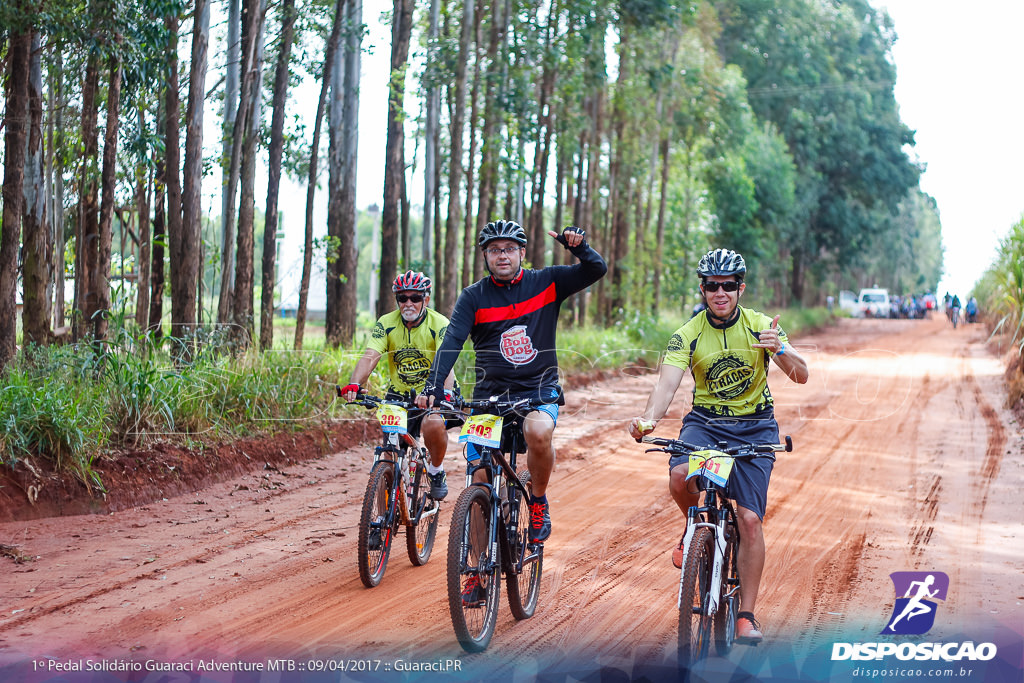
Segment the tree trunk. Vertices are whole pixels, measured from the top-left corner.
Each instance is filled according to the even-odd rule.
[[[246,64],[251,64],[250,73],[243,74],[243,81],[249,80],[248,88],[243,82],[242,118],[246,124],[241,134],[243,139],[239,172],[240,181],[236,265],[232,309],[236,338],[242,348],[247,348],[252,342],[254,334],[254,265],[255,177],[260,117],[260,98],[262,90],[262,52],[263,19],[265,3],[260,0],[247,0],[245,11],[256,14],[255,22],[247,22],[247,30],[251,25],[256,34],[243,40],[245,44],[252,44],[255,51],[251,60],[246,60]]]
[[[280,182],[283,152],[283,131],[288,82],[288,70],[293,39],[296,14],[294,0],[285,0],[282,9],[280,50],[275,70],[275,78],[273,94],[273,109],[269,150],[268,187],[266,208],[262,265],[262,281],[260,331],[260,348],[264,350],[271,348],[273,344],[274,302],[276,274],[276,260]]]
[[[141,158],[135,169],[135,207],[138,218],[139,255],[137,262],[137,292],[135,321],[140,330],[147,330],[150,302],[150,292],[152,248],[149,197],[149,172],[147,166]],[[145,128],[145,105],[139,105],[138,112],[140,128]]]
[[[660,144],[661,169],[659,207],[657,219],[655,255],[664,254],[664,245],[666,214],[670,160],[670,148],[668,135],[664,134]],[[661,280],[663,269],[662,258],[655,258],[653,266],[653,293],[651,314],[657,316],[660,310],[661,300]]]
[[[359,55],[361,35],[358,31],[349,30],[345,37],[345,49],[339,49],[335,67],[337,71],[332,78],[332,102],[330,114],[331,143],[330,156],[330,198],[328,204],[328,236],[334,253],[328,255],[327,282],[326,341],[332,347],[349,344],[354,334],[356,307],[356,280],[355,275],[357,252],[355,241],[355,164],[357,160]],[[348,0],[345,6],[345,25],[358,27],[361,23],[361,0]]]
[[[424,134],[425,191],[424,200],[424,217],[422,229],[422,261],[429,264],[432,259],[432,245],[434,241],[435,225],[438,220],[435,206],[438,193],[437,174],[437,133],[439,125],[440,101],[439,86],[432,82],[428,87],[426,95],[426,116]],[[430,5],[428,43],[428,60],[436,60],[438,47],[440,0],[431,0]],[[435,279],[440,275],[435,271],[434,275]]]
[[[22,219],[24,170],[29,108],[29,69],[32,40],[31,28],[10,31],[7,54],[8,67],[4,122],[5,131],[2,228],[0,232],[0,370],[4,369],[16,356],[16,300],[18,251]]]
[[[398,252],[399,212],[403,198],[403,180],[405,172],[403,159],[404,137],[404,96],[413,14],[413,0],[394,0],[392,34],[391,73],[388,103],[388,115],[383,203],[381,218],[381,253],[376,316],[385,315],[392,307],[391,285],[398,268]]]
[[[111,266],[112,229],[115,197],[117,153],[117,139],[119,128],[122,69],[120,55],[121,35],[116,35],[114,40],[115,44],[110,62],[110,77],[107,98],[107,114],[102,167],[98,254],[97,268],[91,271],[93,290],[98,293],[98,313],[93,320],[93,333],[96,340],[105,340],[107,336],[111,298],[109,282]]]
[[[334,21],[326,49],[321,81],[321,88],[314,126],[314,132],[310,152],[310,162],[307,183],[307,194],[305,214],[303,263],[296,320],[296,330],[294,344],[296,350],[302,349],[310,280],[312,267],[313,237],[313,207],[318,174],[318,151],[323,117],[327,102],[327,97],[333,81],[334,65],[339,45],[344,14],[343,10],[345,0],[336,0]]]
[[[31,342],[47,346],[53,339],[50,324],[51,246],[51,233],[48,221],[46,198],[47,192],[44,162],[42,114],[43,107],[42,76],[39,33],[32,34],[29,79],[29,124],[23,186],[24,201],[22,230],[23,251],[23,336],[25,343]]]
[[[483,14],[486,10],[484,4],[485,0],[479,0],[474,17],[473,81],[470,93],[470,111],[468,129],[470,143],[466,173],[466,197],[464,215],[463,240],[463,252],[461,278],[461,289],[467,287],[474,279],[475,273],[474,254],[479,251],[476,247],[477,230],[473,212],[473,201],[476,189],[474,176],[477,151],[477,130],[480,81],[482,76],[481,57]]]
[[[450,129],[449,180],[448,212],[445,227],[443,286],[440,291],[439,306],[442,311],[451,311],[457,296],[458,270],[457,244],[461,225],[461,188],[463,173],[463,147],[465,120],[466,78],[466,59],[458,59],[456,64],[454,90],[449,90],[449,96],[454,99],[453,112]],[[463,14],[461,23],[459,43],[459,55],[469,55],[472,35],[474,10],[474,0],[463,0]]]
[[[55,64],[49,71],[52,97],[50,122],[51,130],[49,137],[48,154],[50,161],[48,173],[52,180],[52,233],[54,237],[53,270],[54,274],[53,325],[55,329],[64,327],[65,321],[65,260],[64,182],[63,175],[64,169],[63,156],[53,153],[57,148],[63,149],[65,140],[63,56],[58,50],[54,57]]]
[[[237,180],[231,167],[235,159],[234,153],[235,129],[241,95],[242,26],[241,0],[227,0],[228,6],[227,31],[227,52],[225,68],[225,91],[222,150],[221,231],[221,283],[218,301],[217,318],[218,322],[226,321],[233,288],[235,236],[235,192],[237,188]]]
[[[98,149],[98,106],[96,99],[99,81],[99,68],[98,55],[92,51],[88,58],[82,90],[82,123],[81,127],[82,149],[78,224],[76,237],[75,294],[75,314],[73,318],[73,340],[80,340],[96,309],[95,296],[91,289],[91,272],[95,268],[98,233],[98,180],[95,172]]]
[[[177,17],[167,17],[165,24],[172,37],[168,55],[168,78],[166,86],[165,181],[166,187],[166,230],[170,255],[170,275],[172,288],[171,315],[171,337],[182,345],[187,330],[183,326],[188,322],[177,317],[184,314],[182,301],[176,301],[175,283],[182,284],[176,271],[183,264],[176,262],[178,251],[175,245],[180,245],[185,239],[183,231],[181,168],[180,129],[181,122],[179,82],[177,52],[179,22]],[[183,296],[182,291],[178,291],[177,296]]]
[[[166,230],[166,157],[159,154],[156,159],[154,174],[154,209],[151,270],[151,294],[147,330],[156,340],[162,337],[163,300],[165,281],[164,249]],[[165,107],[158,105],[157,122],[157,138],[165,138],[167,124]]]
[[[208,0],[196,0],[193,25],[189,96],[186,115],[186,134],[184,172],[184,189],[182,205],[182,221],[177,239],[172,241],[171,248],[173,267],[171,271],[172,299],[172,336],[184,342],[182,350],[184,360],[192,360],[194,333],[199,323],[198,308],[198,292],[201,275],[201,259],[200,255],[202,210],[201,203],[203,122],[211,7]]]

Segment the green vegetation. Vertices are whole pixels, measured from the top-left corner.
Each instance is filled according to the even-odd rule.
[[[334,385],[346,381],[365,344],[365,334],[357,337],[353,349],[255,350],[232,356],[218,339],[204,339],[194,363],[176,368],[170,350],[173,340],[157,343],[150,337],[137,338],[118,328],[111,343],[104,345],[31,347],[7,368],[4,387],[0,392],[0,465],[36,467],[36,460],[47,461],[47,468],[72,472],[88,485],[103,487],[92,465],[105,454],[114,450],[144,448],[158,441],[171,441],[200,449],[208,443],[302,428],[338,417],[365,417],[362,409],[345,408],[334,400]],[[654,319],[640,315],[609,328],[563,326],[559,336],[561,370],[566,377],[635,365],[656,366],[669,336],[685,319],[680,315]],[[792,336],[827,323],[828,313],[822,309],[780,310],[785,328]],[[461,357],[455,371],[465,394],[472,391],[472,348]],[[382,363],[369,381],[369,392],[381,393],[387,380]]]

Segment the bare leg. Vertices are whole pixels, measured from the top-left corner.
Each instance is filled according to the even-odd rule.
[[[532,494],[537,497],[544,497],[554,464],[555,455],[551,440],[555,425],[550,415],[541,411],[533,411],[528,414],[524,421],[524,434],[527,446],[528,467],[531,477]]]
[[[444,421],[437,413],[426,415],[422,422],[421,431],[425,445],[430,455],[431,463],[436,467],[441,467],[446,454],[448,443],[448,436],[444,426]]]
[[[737,568],[740,581],[741,603],[739,611],[754,612],[765,561],[765,544],[764,540],[762,522],[755,512],[741,506],[737,506],[737,520],[740,536],[739,549],[737,559]]]

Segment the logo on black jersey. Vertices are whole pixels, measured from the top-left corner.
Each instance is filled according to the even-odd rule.
[[[705,381],[708,392],[717,398],[723,400],[730,400],[741,396],[750,389],[754,376],[754,370],[738,356],[730,353],[725,353],[717,358],[707,371]]]
[[[403,348],[394,352],[394,361],[399,379],[407,385],[414,386],[425,383],[431,362],[417,348]]]

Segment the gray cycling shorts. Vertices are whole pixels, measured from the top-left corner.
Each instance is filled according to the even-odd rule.
[[[696,408],[684,417],[678,439],[695,446],[712,447],[723,440],[729,447],[747,444],[774,444],[779,442],[779,427],[770,409],[751,416],[733,417],[717,416]],[[726,487],[726,495],[739,505],[753,511],[763,520],[766,510],[768,486],[774,463],[769,457],[737,460]],[[688,456],[672,456],[669,461],[670,471],[680,465],[687,468]]]

